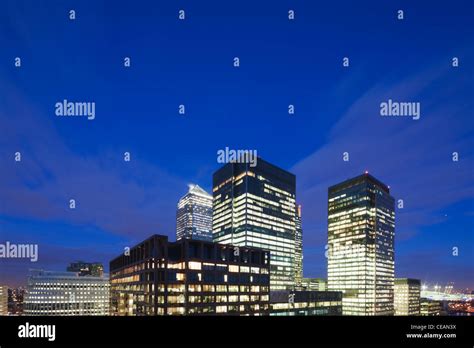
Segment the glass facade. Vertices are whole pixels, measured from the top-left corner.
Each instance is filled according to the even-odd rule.
[[[179,200],[177,207],[177,222],[176,237],[178,241],[183,238],[190,239],[208,241],[212,241],[212,195],[209,194],[197,185],[190,185],[188,193]]]
[[[394,315],[394,244],[395,218],[394,199],[391,195],[388,187],[367,173],[329,188],[328,197],[328,290],[343,291],[343,315]]]
[[[302,286],[303,272],[303,235],[301,215],[301,205],[296,205],[295,229],[295,286]]]
[[[394,303],[395,315],[400,315],[404,316],[411,315],[416,316],[420,315],[420,298],[421,284],[420,280],[403,278],[395,279],[394,292]]]
[[[216,242],[241,246],[262,248],[270,251],[270,286],[272,290],[293,288],[295,284],[295,275],[296,233],[297,219],[295,206],[295,186],[296,180],[294,175],[258,158],[257,165],[253,167],[246,163],[229,163],[213,174],[213,238]]]
[[[111,301],[112,315],[128,316],[143,315],[267,315],[269,308],[269,252],[253,248],[237,248],[233,246],[194,240],[184,239],[170,244],[166,236],[155,235],[130,250],[130,255],[122,255],[110,262],[111,282]]]

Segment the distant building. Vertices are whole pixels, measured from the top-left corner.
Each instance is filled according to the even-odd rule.
[[[26,289],[24,287],[21,287],[17,288],[12,288],[8,289],[8,311],[10,315],[22,315],[23,313],[23,308],[24,298],[26,293]]]
[[[0,285],[0,316],[4,316],[8,315],[8,288],[9,287]]]
[[[297,219],[295,206],[296,192],[296,176],[259,158],[254,166],[249,163],[228,163],[214,173],[213,178],[213,240],[218,243],[229,244],[244,247],[255,247],[270,250],[270,285],[272,290],[280,290],[295,287],[295,260],[297,247],[295,248]]]
[[[300,287],[302,282],[303,276],[303,236],[301,212],[301,205],[296,205],[295,228],[295,267],[294,265],[295,271],[295,285]]]
[[[389,187],[367,173],[330,187],[328,193],[328,290],[343,291],[343,309],[344,315],[394,315],[394,245],[395,223],[395,200],[390,194]]]
[[[310,291],[327,291],[327,280],[322,278],[303,278],[301,284],[304,289]]]
[[[99,277],[84,275],[80,276],[79,273],[67,272],[56,272],[40,270],[30,270],[27,287],[27,291],[24,302],[24,314],[32,316],[82,316],[109,315],[109,282],[108,277]]]
[[[441,302],[423,298],[420,302],[420,315],[423,316],[437,316],[441,315],[442,306]]]
[[[88,275],[98,277],[102,277],[104,272],[103,264],[99,263],[90,263],[81,261],[77,261],[77,262],[70,263],[70,264],[67,268],[68,273],[69,272],[74,272],[78,273],[79,276],[83,276]]]
[[[168,242],[168,236],[154,235],[130,250],[129,256],[121,255],[110,262],[111,299],[112,315],[128,316],[145,315],[269,315],[269,252],[260,249],[247,247],[238,247],[196,240],[184,239],[174,242]]]
[[[176,216],[177,222],[176,237],[177,241],[183,238],[188,239],[208,241],[212,241],[212,209],[213,199],[211,195],[197,185],[190,185],[188,193],[179,200],[177,207],[177,212]]]
[[[271,291],[270,296],[270,316],[293,316],[342,315],[342,293],[335,291],[302,291],[281,290],[277,291]]]
[[[394,301],[395,315],[400,315],[405,316],[410,315],[416,316],[420,315],[420,301],[421,283],[418,279],[396,278],[394,284]]]

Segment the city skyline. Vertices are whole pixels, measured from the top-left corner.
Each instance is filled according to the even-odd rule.
[[[370,172],[366,171],[363,173],[355,177],[351,177],[346,179],[339,183],[335,183],[335,184],[330,186],[338,186],[345,183],[361,177],[368,177],[372,178],[374,177],[368,173]],[[189,184],[188,186],[189,190],[187,194],[185,196],[181,197],[181,199],[191,192],[193,187],[197,187],[200,191],[206,192],[200,188],[198,184]],[[295,214],[303,221],[305,220],[300,217],[301,211],[300,213],[301,206],[297,204],[295,204]],[[26,281],[25,283],[14,284],[12,288],[19,287],[26,285]],[[174,236],[176,241],[180,240],[176,237],[176,231],[173,232],[175,233],[171,233],[171,236],[167,235],[168,237],[172,237]],[[64,272],[64,270],[59,269],[56,269],[52,270],[48,270],[49,272],[53,271],[54,272]],[[42,267],[30,267],[28,271],[30,274],[31,270],[39,269]],[[443,288],[442,285],[437,282],[435,282],[436,286],[441,290]],[[314,278],[313,276],[309,276],[303,272],[303,276],[305,279],[308,278]],[[298,286],[299,282],[297,281],[295,276],[295,281],[292,283],[296,286]],[[421,282],[426,285],[428,283],[425,279],[421,279]],[[327,280],[327,271],[322,277],[322,278]],[[448,286],[448,285],[452,287],[452,282],[449,282],[445,285]],[[381,183],[376,179],[374,178],[377,183],[378,181],[381,185],[385,185]],[[219,169],[223,169],[227,164],[223,166]],[[303,238],[303,250],[304,248],[304,236]],[[107,259],[103,264],[107,265]],[[296,275],[297,274],[297,270],[295,270],[291,272],[295,272]],[[297,252],[296,245],[295,247],[295,252]],[[462,290],[462,289],[458,287],[457,290]],[[326,244],[325,249],[326,251],[328,244],[327,246]],[[332,189],[328,186],[328,190]],[[32,265],[36,265],[36,263],[32,263]],[[11,285],[7,283],[3,285]],[[95,263],[88,263],[89,264],[91,265]],[[125,248],[130,248],[127,246],[125,246]],[[396,276],[396,278],[402,278],[397,276]],[[77,263],[81,262],[82,261],[77,261]],[[317,275],[320,277],[321,279],[321,275]],[[274,167],[278,169],[280,168],[276,167]],[[303,251],[303,255],[304,257],[304,253]],[[396,268],[395,266],[395,270],[396,272]],[[268,249],[263,249],[266,250]],[[327,266],[327,261],[326,264]],[[415,277],[410,277],[413,278]]]
[[[304,277],[326,278],[327,210],[327,187],[368,171],[390,186],[395,199],[403,199],[404,207],[396,210],[395,277],[413,278],[441,286],[454,281],[454,288],[474,288],[472,228],[474,185],[473,106],[472,27],[468,1],[454,1],[452,5],[431,4],[427,7],[414,3],[404,4],[406,20],[396,20],[396,5],[370,4],[370,11],[345,1],[328,4],[295,4],[296,21],[288,22],[288,4],[269,6],[243,1],[232,8],[207,2],[183,4],[188,17],[181,23],[177,18],[178,8],[175,4],[119,5],[108,8],[89,3],[76,4],[77,18],[72,22],[67,18],[68,4],[46,4],[43,8],[7,1],[7,11],[0,11],[0,106],[0,242],[39,244],[39,262],[15,259],[0,259],[0,280],[10,286],[25,285],[28,268],[60,270],[72,259],[98,261],[105,265],[123,247],[135,245],[153,233],[175,235],[176,205],[188,183],[195,183],[212,193],[212,173],[221,167],[215,153],[225,148],[257,150],[261,157],[296,175],[297,203],[302,205],[303,259]],[[95,119],[56,117],[55,103],[66,101],[96,101]],[[389,101],[420,102],[421,118],[380,117],[379,104]],[[131,68],[123,67],[123,58],[131,57]],[[233,67],[233,57],[240,57],[240,68]],[[15,68],[15,57],[21,57],[22,68]],[[459,67],[452,67],[452,57],[459,57]],[[76,199],[76,209],[69,209],[69,199]],[[342,66],[344,56],[351,58],[349,67]],[[19,150],[22,157],[20,164],[13,159]],[[130,162],[124,162],[124,152],[130,152]],[[452,161],[453,152],[459,153],[459,162]],[[180,105],[186,105],[186,114],[180,114]],[[288,112],[289,104],[294,105],[294,115]],[[349,161],[342,160],[344,152],[349,153]]]

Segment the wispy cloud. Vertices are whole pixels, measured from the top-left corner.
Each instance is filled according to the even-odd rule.
[[[473,86],[465,71],[461,74],[444,61],[444,65],[432,65],[406,78],[397,78],[396,73],[380,79],[385,82],[373,86],[356,100],[340,118],[327,136],[327,142],[315,152],[297,163],[291,170],[297,175],[299,198],[303,205],[304,242],[316,245],[326,244],[327,228],[327,190],[329,186],[362,173],[367,170],[382,181],[391,186],[392,195],[404,201],[404,209],[397,209],[396,226],[396,241],[408,240],[421,231],[419,227],[433,225],[444,221],[443,209],[453,204],[474,197],[474,184],[473,180],[474,158],[472,135],[474,131],[474,122],[466,123],[463,114],[472,114],[474,100],[468,96]],[[380,103],[389,99],[400,101],[421,103],[421,119],[417,121],[410,118],[398,117],[389,118],[379,116]],[[309,255],[305,260],[310,270],[317,264],[325,262],[322,247],[320,255]],[[460,162],[452,162],[452,152],[459,152]],[[344,163],[342,155],[345,151],[349,153],[350,161]],[[430,248],[430,239],[425,244]]]
[[[174,206],[168,202],[174,202],[176,193],[185,190],[186,183],[155,166],[140,159],[140,155],[134,152],[131,163],[123,161],[123,152],[115,151],[85,156],[70,149],[55,128],[53,112],[47,114],[39,111],[11,85],[2,84],[0,92],[3,96],[5,107],[0,108],[0,127],[2,134],[0,141],[2,169],[0,173],[0,212],[4,216],[47,221],[65,221],[75,224],[90,224],[112,233],[124,235],[147,235],[153,233],[172,234],[174,227]],[[22,155],[22,161],[18,163],[14,162],[14,154],[18,150]],[[74,210],[69,209],[69,199],[75,199],[78,207]],[[77,119],[66,119],[61,122],[82,122]]]

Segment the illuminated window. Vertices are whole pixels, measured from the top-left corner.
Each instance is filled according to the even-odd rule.
[[[226,313],[227,311],[227,306],[217,306],[216,309],[216,313]]]
[[[201,270],[202,266],[201,268],[201,264],[200,262],[190,261],[188,264],[189,269],[194,270]]]

